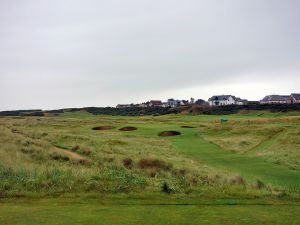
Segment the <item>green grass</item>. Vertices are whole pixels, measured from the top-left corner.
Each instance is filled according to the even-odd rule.
[[[174,186],[174,190],[189,191],[199,189],[201,184],[207,183],[227,186],[231,178],[237,174],[243,176],[249,186],[259,180],[270,186],[298,193],[300,185],[300,174],[297,166],[298,142],[289,142],[290,154],[289,160],[281,156],[280,150],[275,152],[267,149],[280,144],[274,141],[288,128],[289,132],[281,142],[297,139],[299,119],[296,113],[285,114],[281,113],[272,114],[267,112],[255,112],[251,114],[228,115],[229,122],[221,126],[219,120],[223,116],[207,116],[171,115],[156,117],[147,116],[139,117],[93,116],[87,113],[67,113],[57,117],[11,119],[7,118],[2,118],[2,141],[7,144],[1,147],[0,155],[6,159],[2,166],[3,170],[11,171],[22,182],[18,182],[7,173],[3,173],[2,177],[8,183],[0,186],[5,191],[12,190],[15,194],[14,185],[18,184],[17,191],[32,191],[26,180],[34,180],[34,185],[41,186],[49,170],[57,169],[62,174],[70,175],[74,177],[70,190],[95,191],[103,190],[106,182],[110,188],[111,181],[107,177],[103,177],[101,171],[120,171],[119,181],[114,178],[116,186],[121,185],[124,190],[136,190],[136,181],[131,179],[124,183],[121,177],[130,174],[138,180],[143,180],[141,188],[159,189],[164,180]],[[142,159],[160,159],[171,165],[169,170],[161,168],[139,169],[138,162]],[[158,137],[158,133],[165,130],[173,130],[180,131],[182,135],[174,137]],[[113,125],[116,129],[106,131],[94,131],[90,128],[98,125]],[[138,130],[131,132],[121,132],[117,129],[127,125],[136,126]],[[133,163],[129,170],[124,167],[122,161],[129,158]],[[241,142],[242,135],[246,137],[251,147],[237,144]],[[51,179],[44,182],[44,186],[56,188]],[[196,127],[191,129],[181,128],[181,125],[190,125]],[[279,158],[279,162],[283,163],[274,162],[273,158]],[[89,187],[92,179],[94,188]],[[296,165],[291,169],[288,165]],[[179,171],[185,171],[182,176]],[[65,187],[58,190],[66,190]],[[57,158],[56,162],[53,157]]]
[[[191,133],[190,136],[183,136],[182,139],[174,139],[174,144],[178,150],[192,157],[198,158],[206,163],[215,167],[220,168],[238,173],[253,181],[256,179],[258,179],[275,186],[280,185],[278,186],[287,187],[295,185],[300,186],[300,174],[298,170],[291,170],[285,166],[279,165],[266,161],[262,158],[257,157],[248,155],[242,155],[224,151],[218,146],[204,141],[202,137],[196,133]]]
[[[299,170],[292,170],[285,166],[266,161],[265,159],[251,155],[245,155],[233,153],[234,152],[225,151],[216,145],[205,141],[197,129],[188,129],[180,128],[177,124],[176,126],[172,125],[149,125],[146,127],[139,127],[139,134],[145,136],[156,136],[159,131],[164,130],[176,130],[182,132],[182,136],[168,137],[177,151],[186,155],[191,158],[196,159],[208,165],[224,170],[241,174],[253,182],[257,179],[265,182],[270,185],[286,187],[295,186],[300,187],[300,174]]]
[[[234,201],[225,199],[221,201],[189,200],[174,200],[168,201],[143,199],[145,200],[129,199],[125,198],[121,199],[113,198],[76,199],[57,198],[57,199],[28,200],[28,199],[8,201],[0,203],[0,224],[19,225],[35,225],[39,224],[52,225],[84,224],[95,225],[104,225],[111,224],[118,225],[145,224],[149,225],[168,224],[172,225],[187,224],[191,225],[202,224],[252,224],[286,224],[288,225],[299,224],[300,218],[300,205],[296,204],[288,204],[280,202]]]
[[[224,116],[192,115],[175,115],[132,117],[110,116],[95,116],[82,112],[80,113],[65,113],[60,116],[34,117],[0,117],[0,224],[83,224],[187,224],[226,224],[298,224],[299,219],[300,179],[300,145],[299,141],[300,113],[283,113],[255,112]],[[159,137],[157,133],[167,130],[179,131],[182,135],[171,137]],[[93,131],[93,126],[110,125],[116,129],[102,131]],[[122,132],[117,129],[125,126],[136,126],[138,130],[130,132]],[[219,118],[228,118],[228,122],[222,125]],[[169,193],[162,193],[165,184]],[[182,124],[196,128],[181,128]],[[88,194],[95,197],[83,198]],[[143,167],[142,162],[148,162]]]

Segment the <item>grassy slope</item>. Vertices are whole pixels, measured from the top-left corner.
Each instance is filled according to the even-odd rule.
[[[284,187],[295,186],[293,185],[300,186],[300,175],[299,171],[295,170],[291,170],[284,166],[275,164],[270,162],[266,162],[263,158],[259,158],[254,156],[242,155],[236,154],[231,152],[227,152],[219,148],[218,146],[204,141],[202,137],[195,132],[190,134],[190,136],[184,137],[184,140],[174,140],[174,143],[178,151],[189,154],[190,156],[199,158],[199,159],[204,161],[210,165],[221,168],[226,170],[230,170],[241,174],[241,175],[251,179],[253,182],[253,179],[258,179],[276,186],[277,184]]]

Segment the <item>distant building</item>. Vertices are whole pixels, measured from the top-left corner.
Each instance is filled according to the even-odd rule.
[[[299,94],[293,93],[290,95],[290,103],[300,103],[300,94],[298,93]]]
[[[168,99],[166,104],[167,104],[168,107],[172,107],[173,108],[181,106],[185,106],[189,105],[189,101],[187,100],[178,100],[171,98],[172,99]]]
[[[163,102],[162,105],[162,107],[169,107],[168,103],[167,102]]]
[[[180,106],[185,106],[189,105],[189,101],[187,100],[181,100],[180,102]]]
[[[201,99],[199,99],[195,101],[195,104],[198,105],[207,105],[208,104],[205,100]]]
[[[174,108],[180,106],[180,100],[176,100],[172,98],[167,100],[167,105],[170,107]]]
[[[232,95],[219,95],[217,96],[213,96],[210,98],[208,100],[210,106],[214,106],[229,105],[242,105],[247,104],[247,100],[236,97]]]
[[[236,102],[235,104],[240,105],[246,105],[248,102],[248,100],[239,98],[235,98]]]
[[[137,106],[135,107],[144,108],[148,107],[148,103],[140,103],[135,105]]]
[[[267,95],[269,96],[265,96],[260,102],[262,104],[281,104],[279,103],[284,104],[289,103],[291,100],[291,96],[285,95]]]
[[[151,100],[149,103],[149,107],[163,107],[163,104],[161,100]]]
[[[247,101],[247,104],[250,105],[256,105],[260,103],[259,101]]]
[[[216,96],[213,96],[210,98],[208,100],[210,106],[214,106],[227,105],[231,105],[235,104],[235,100],[233,96],[229,95],[220,95]]]
[[[115,107],[118,108],[127,108],[132,107],[132,104],[119,104]]]

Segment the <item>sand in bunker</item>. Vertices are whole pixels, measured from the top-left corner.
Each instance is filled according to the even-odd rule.
[[[129,127],[125,127],[118,129],[121,131],[133,131],[138,129],[136,127],[128,126]]]
[[[113,126],[101,126],[92,128],[94,130],[110,130],[114,128]]]
[[[176,131],[164,131],[158,134],[160,136],[165,136],[163,137],[168,136],[176,136],[182,134],[180,132]]]
[[[183,126],[180,127],[182,128],[196,128],[192,126],[183,125]]]

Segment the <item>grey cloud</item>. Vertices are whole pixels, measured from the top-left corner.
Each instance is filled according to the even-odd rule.
[[[121,101],[139,100],[151,96],[167,98],[163,93],[197,86],[205,88],[209,86],[248,81],[269,82],[285,77],[286,85],[291,85],[300,80],[294,71],[300,71],[300,32],[297,28],[300,22],[299,6],[300,2],[296,0],[281,1],[277,0],[264,1],[252,0],[169,1],[142,1],[138,0],[124,1],[61,1],[57,0],[47,1],[28,0],[24,1],[1,1],[0,6],[0,109],[28,108],[33,107],[52,108],[91,105],[113,105]],[[214,89],[206,95],[214,94]],[[249,73],[257,76],[248,77]]]

